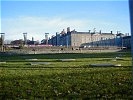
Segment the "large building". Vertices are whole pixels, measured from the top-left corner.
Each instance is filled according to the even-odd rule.
[[[109,33],[102,33],[101,31],[99,32],[78,32],[74,30],[72,31],[71,32],[69,27],[68,26],[67,31],[66,33],[64,29],[63,30],[61,33],[56,33],[56,36],[52,36],[52,38],[48,40],[48,42],[50,45],[57,46],[82,46],[86,45],[87,46],[115,46],[116,44],[116,35],[112,33],[112,31]]]

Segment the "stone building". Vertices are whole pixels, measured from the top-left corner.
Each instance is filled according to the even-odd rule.
[[[74,30],[72,31],[70,31],[70,28],[67,28],[67,32],[65,32],[64,28],[63,31],[60,33],[56,33],[56,36],[55,36],[48,40],[48,42],[50,45],[57,46],[75,46],[73,47],[78,46],[76,47],[83,46],[92,46],[90,47],[95,46],[114,46],[116,45],[115,36],[112,32],[112,31],[109,33],[102,33],[101,31],[99,32],[92,32],[92,34],[89,30],[89,32],[78,32]]]
[[[89,46],[94,47],[96,47],[103,46],[101,47],[106,46],[115,46],[115,35],[111,33],[113,32],[109,33],[102,33],[97,32],[93,33],[88,34],[90,35],[87,34],[83,36],[81,36],[82,38],[82,44],[81,45]]]

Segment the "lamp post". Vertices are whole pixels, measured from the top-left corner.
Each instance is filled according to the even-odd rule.
[[[1,51],[4,52],[4,39],[5,33],[0,33],[1,35]]]

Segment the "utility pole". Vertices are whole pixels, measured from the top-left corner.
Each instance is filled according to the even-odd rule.
[[[131,33],[131,45],[132,59],[132,73],[133,71],[133,42],[132,44],[133,40],[133,0],[129,0],[129,5],[130,15],[130,19]],[[132,81],[133,83],[133,78]],[[132,90],[133,91],[133,87]],[[133,92],[132,93],[133,96]],[[133,73],[132,74],[133,76]]]

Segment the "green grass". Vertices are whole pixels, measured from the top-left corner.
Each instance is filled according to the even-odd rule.
[[[0,98],[1,100],[10,99],[26,99],[31,100],[40,99],[38,100],[47,99],[101,99],[131,99],[132,97],[132,81],[131,77],[132,73],[131,68],[131,55],[128,51],[128,53],[115,52],[117,53],[98,53],[76,54],[54,54],[32,55],[13,55],[9,56],[3,55],[0,60],[2,61],[6,61],[8,63],[4,64],[0,64]],[[94,63],[108,63],[119,64],[123,65],[119,67],[90,67],[89,64],[93,64]],[[30,61],[24,60],[27,59],[39,59],[35,62],[48,62],[51,64],[47,65],[30,65]],[[76,59],[75,61],[63,62],[57,60],[60,59]],[[112,61],[111,59],[115,57],[120,55],[123,60]]]

